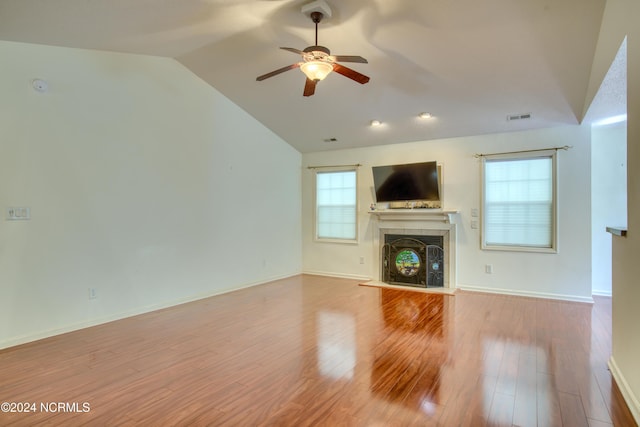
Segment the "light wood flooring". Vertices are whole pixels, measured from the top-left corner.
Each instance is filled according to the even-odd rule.
[[[0,351],[0,402],[37,403],[35,413],[0,413],[0,426],[58,425],[63,426],[394,426],[635,426],[634,422],[606,366],[611,350],[611,299],[596,297],[595,305],[460,291],[454,296],[360,286],[353,280],[302,275],[42,340]]]

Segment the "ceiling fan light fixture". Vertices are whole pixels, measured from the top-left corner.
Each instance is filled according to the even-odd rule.
[[[320,81],[327,77],[333,69],[333,65],[331,63],[320,61],[308,61],[300,65],[300,68],[307,78],[313,81]]]

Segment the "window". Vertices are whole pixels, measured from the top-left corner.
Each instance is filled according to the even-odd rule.
[[[482,200],[483,208],[482,249],[516,250],[549,252],[555,252],[557,247],[556,212],[556,152],[555,150],[525,154],[484,156],[482,161],[483,183]]]
[[[357,237],[357,200],[356,187],[357,175],[355,169],[344,170],[316,171],[316,238],[320,239],[348,241],[355,241]]]

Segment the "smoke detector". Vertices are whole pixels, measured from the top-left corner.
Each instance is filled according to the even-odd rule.
[[[31,81],[32,86],[35,91],[42,93],[46,93],[48,90],[48,84],[45,80],[39,79],[36,78]]]
[[[331,9],[327,3],[323,0],[316,0],[303,6],[301,10],[303,14],[310,18],[313,12],[320,12],[324,18],[330,18],[332,15]]]

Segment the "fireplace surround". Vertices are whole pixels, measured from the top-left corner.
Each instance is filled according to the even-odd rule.
[[[434,209],[388,209],[386,210],[372,210],[370,215],[377,220],[374,229],[374,245],[379,253],[378,280],[385,284],[423,288],[436,291],[453,292],[456,287],[456,225],[455,221],[458,211]]]

